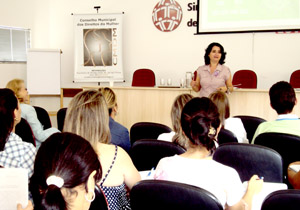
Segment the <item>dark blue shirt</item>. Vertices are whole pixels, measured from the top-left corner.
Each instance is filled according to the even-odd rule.
[[[115,121],[110,117],[109,118],[109,126],[111,134],[111,142],[112,144],[117,145],[121,147],[128,153],[131,146],[131,145],[129,137],[129,133],[127,128]]]

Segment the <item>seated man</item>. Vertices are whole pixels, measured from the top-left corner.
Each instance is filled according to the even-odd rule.
[[[268,122],[264,122],[259,125],[252,139],[252,143],[254,143],[254,140],[259,134],[269,132],[274,132],[291,134],[300,136],[300,121],[297,115],[291,114],[295,105],[296,105],[297,101],[294,89],[292,87],[289,83],[284,81],[281,81],[276,83],[270,88],[269,92],[271,107],[277,112],[278,116],[275,121]]]

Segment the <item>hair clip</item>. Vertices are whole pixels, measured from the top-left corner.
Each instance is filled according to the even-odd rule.
[[[210,126],[208,135],[215,135],[216,133],[215,127],[214,129],[212,126]]]
[[[61,188],[64,184],[64,180],[60,177],[53,175],[52,175],[48,177],[46,181],[46,182],[48,186],[53,185],[58,186],[56,187]]]

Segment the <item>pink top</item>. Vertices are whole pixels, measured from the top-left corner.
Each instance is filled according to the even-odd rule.
[[[207,65],[200,66],[197,70],[198,77],[200,77],[200,83],[201,87],[200,92],[200,97],[207,97],[213,92],[217,90],[217,88],[221,87],[226,86],[226,81],[230,78],[231,72],[230,74],[230,70],[227,66],[218,64],[217,68],[216,69],[212,75],[210,72],[210,67],[211,66]]]

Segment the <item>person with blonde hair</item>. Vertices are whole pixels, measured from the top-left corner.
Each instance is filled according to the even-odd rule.
[[[119,209],[131,209],[128,195],[127,188],[130,190],[136,182],[140,181],[141,177],[129,156],[123,149],[115,145],[109,144],[110,142],[109,119],[108,110],[105,99],[101,92],[96,90],[87,90],[79,93],[72,99],[67,109],[67,111],[63,131],[77,134],[88,140],[94,148],[98,155],[103,171],[103,177],[98,184],[99,184],[105,195],[109,205],[110,210]]]
[[[227,96],[224,92],[218,91],[214,91],[216,92],[211,93],[209,97],[214,103],[217,107],[220,115],[221,126],[230,131],[236,136],[239,143],[249,143],[248,139],[247,138],[247,134],[243,124],[240,118],[231,118],[230,115],[230,111],[229,100]]]
[[[18,79],[13,79],[7,83],[6,88],[10,89],[14,92],[20,103],[21,111],[22,109],[21,116],[21,117],[25,119],[29,124],[31,128],[36,141],[36,148],[38,149],[42,142],[44,142],[48,137],[54,133],[61,132],[56,128],[52,127],[44,130],[42,125],[38,119],[37,114],[33,106],[29,105],[29,97],[28,92],[25,86],[24,80]]]
[[[181,117],[181,113],[184,106],[187,102],[193,98],[194,97],[190,94],[179,94],[175,99],[172,106],[171,113],[171,117],[173,129],[173,131],[169,133],[165,133],[161,134],[158,136],[158,140],[172,141],[173,142],[183,147],[183,148],[187,148],[186,142],[187,142],[185,138],[186,138],[182,131],[180,123]]]
[[[118,112],[117,98],[116,95],[112,89],[108,87],[104,87],[99,89],[100,93],[101,92],[105,99],[107,104],[109,115],[109,125],[111,136],[111,143],[118,146],[122,147],[128,153],[131,146],[130,142],[128,129],[119,123],[115,121],[115,118]]]

